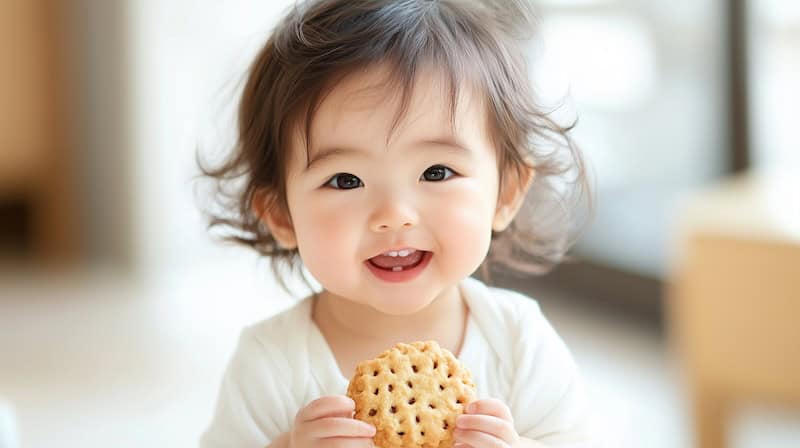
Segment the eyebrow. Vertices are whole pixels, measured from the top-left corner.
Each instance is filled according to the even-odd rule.
[[[422,139],[416,142],[413,146],[418,148],[422,146],[436,146],[442,148],[447,148],[448,152],[464,155],[471,155],[472,151],[468,146],[463,143],[456,137],[448,135],[440,137]],[[325,159],[348,154],[358,154],[362,155],[367,153],[367,151],[355,148],[343,147],[331,147],[318,150],[313,156],[309,158],[306,168],[306,170],[311,169],[312,165],[319,164]]]

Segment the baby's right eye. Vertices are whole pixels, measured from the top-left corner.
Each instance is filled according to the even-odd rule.
[[[326,186],[331,187],[335,189],[352,189],[364,186],[359,178],[351,174],[347,173],[338,173],[331,178],[325,185]]]

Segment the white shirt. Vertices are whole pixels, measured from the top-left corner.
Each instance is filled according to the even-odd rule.
[[[497,398],[506,403],[511,411],[518,434],[538,441],[548,446],[586,446],[589,415],[577,367],[565,344],[542,314],[537,301],[510,290],[488,287],[477,279],[467,277],[459,286],[469,309],[469,316],[459,359],[472,372],[478,399]],[[204,448],[264,448],[279,435],[290,430],[297,412],[313,400],[326,395],[345,395],[349,380],[341,373],[334,355],[312,318],[312,299],[305,299],[280,314],[244,329],[223,379],[215,414],[199,445]]]

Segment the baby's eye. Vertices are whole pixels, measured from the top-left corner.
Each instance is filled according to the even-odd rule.
[[[352,189],[357,188],[363,186],[363,184],[359,178],[351,174],[347,173],[338,173],[331,178],[325,185],[337,189]]]
[[[423,173],[422,178],[427,181],[440,181],[445,180],[455,174],[451,169],[445,166],[441,165],[435,165],[430,167]]]

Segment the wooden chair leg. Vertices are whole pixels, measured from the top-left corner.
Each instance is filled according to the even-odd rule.
[[[695,389],[693,400],[696,437],[696,448],[723,448],[727,447],[726,432],[727,406],[726,401],[721,394],[713,392],[703,388],[699,387]]]

